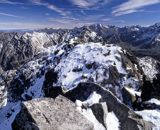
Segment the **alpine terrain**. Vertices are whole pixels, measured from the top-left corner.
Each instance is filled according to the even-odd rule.
[[[145,27],[139,26],[128,26],[122,27],[108,26],[100,24],[96,24],[70,29],[55,29],[49,28],[26,31],[1,31],[0,34],[0,130],[88,130],[160,130],[160,23],[153,24],[155,25]]]

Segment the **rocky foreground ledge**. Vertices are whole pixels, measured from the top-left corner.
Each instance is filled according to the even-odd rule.
[[[81,83],[78,87],[66,93],[62,92],[61,88],[53,90],[52,89],[52,93],[57,93],[57,98],[43,98],[35,99],[28,101],[22,103],[22,109],[16,117],[12,125],[13,130],[18,130],[16,129],[23,130],[62,130],[107,130],[105,129],[112,130],[150,130],[154,127],[152,123],[143,120],[141,116],[139,116],[133,111],[125,105],[118,99],[110,91],[103,88],[95,84],[89,83]]]
[[[40,130],[72,130],[70,129],[77,130],[92,130],[93,128],[93,124],[87,120],[84,116],[80,114],[80,112],[75,109],[75,105],[70,101],[64,97],[62,96],[60,96],[55,99],[56,100],[49,98],[45,98],[32,100],[27,102],[24,102],[23,105],[22,109],[16,118],[12,126],[14,130],[20,129],[33,130],[31,129]]]

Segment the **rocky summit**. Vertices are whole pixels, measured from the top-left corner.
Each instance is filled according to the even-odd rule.
[[[160,70],[159,47],[159,34],[160,32],[158,24],[149,27],[133,26],[127,27],[105,26],[96,23],[95,25],[85,26],[79,28],[69,29],[43,29],[34,31],[14,32],[1,32],[0,35],[0,130],[62,130],[149,130],[160,130],[160,110]]]
[[[22,105],[22,108],[20,112],[17,116],[15,121],[14,121],[12,125],[13,130],[22,129],[31,130],[33,129],[38,130],[40,129],[45,130],[43,129],[52,130],[64,130],[64,129],[68,130],[72,129],[81,130],[92,130],[93,128],[93,124],[86,119],[80,112],[76,110],[75,104],[70,101],[64,97],[60,96],[55,99],[46,98],[36,99],[26,102],[25,101]]]

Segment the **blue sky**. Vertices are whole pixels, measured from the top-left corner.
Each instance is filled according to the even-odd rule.
[[[47,27],[58,28],[71,28],[90,24],[99,23],[106,25],[114,25],[118,26],[133,25],[140,25],[144,26],[151,25],[155,23],[160,22],[160,0],[0,0],[0,29],[34,29]]]

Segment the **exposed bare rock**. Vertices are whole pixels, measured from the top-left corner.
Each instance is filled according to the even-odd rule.
[[[13,129],[14,130],[18,130],[16,129],[23,130],[21,129],[28,130],[33,130],[31,129],[38,130],[45,130],[43,129],[52,130],[93,130],[93,126],[92,123],[91,123],[77,111],[75,105],[70,101],[64,97],[62,96],[58,96],[55,100],[53,99],[48,98],[36,99],[29,101],[23,103],[21,112],[18,114],[13,124],[12,123]]]

